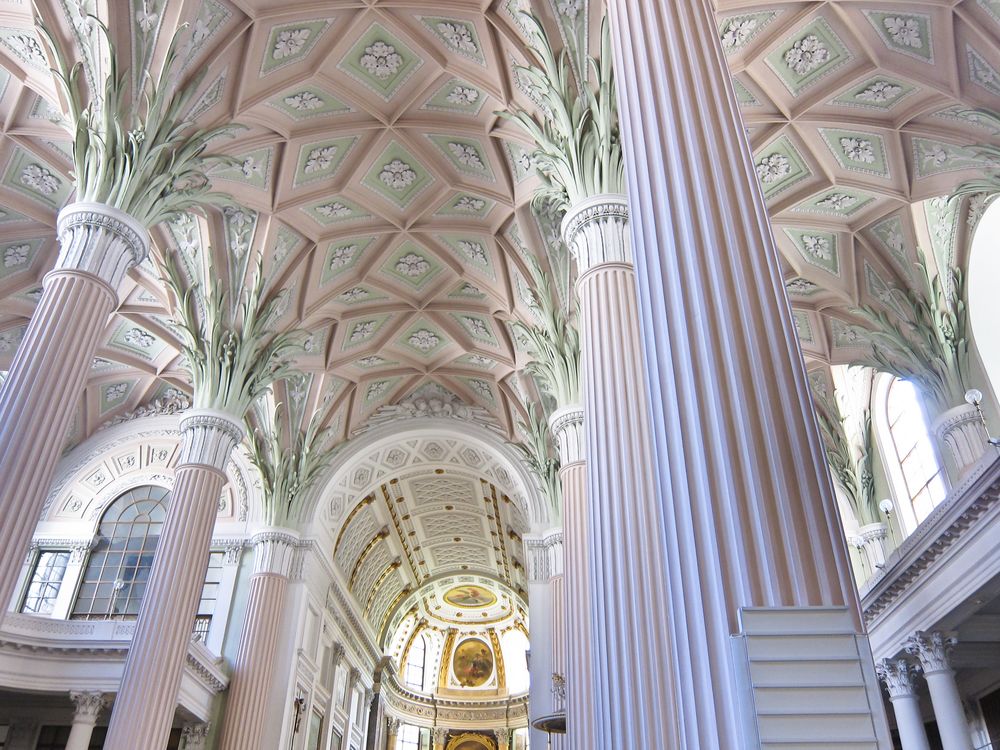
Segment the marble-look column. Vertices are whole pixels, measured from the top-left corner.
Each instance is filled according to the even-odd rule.
[[[432,731],[433,750],[445,750],[445,746],[449,732],[448,728],[442,727],[435,727]]]
[[[494,730],[497,741],[497,750],[509,750],[510,746],[511,730],[508,728],[498,728]]]
[[[567,602],[567,617],[588,623],[583,633],[569,637],[589,646],[589,652],[581,657],[590,661],[589,678],[571,673],[567,747],[575,748],[677,747],[673,687],[669,679],[674,663],[669,625],[673,615],[668,604],[666,572],[669,563],[662,540],[662,512],[653,483],[651,442],[631,243],[628,231],[628,207],[623,195],[598,195],[572,206],[563,221],[563,235],[580,269],[577,287],[579,301],[586,468],[585,520],[579,522],[567,508],[567,577],[576,573],[579,565],[587,566],[589,597],[584,603]],[[568,524],[585,523],[585,542],[581,546]],[[580,713],[576,691],[583,690],[587,714]],[[574,722],[593,724],[582,730],[593,735],[582,738]]]
[[[640,690],[628,685],[610,694],[621,705],[639,705],[677,733],[666,745],[674,748],[739,747],[746,736],[740,713],[749,696],[740,687],[730,644],[743,608],[845,607],[860,634],[862,623],[848,556],[767,213],[709,1],[608,0],[640,304],[627,326],[601,332],[611,340],[640,329],[649,396],[641,394],[653,432],[654,449],[648,463],[656,489],[633,500],[657,505],[663,515],[651,522],[655,556],[640,554],[631,571],[655,567],[663,578],[642,588],[664,598],[669,617],[647,616],[664,635],[672,655],[660,672],[673,688],[675,705],[651,710]],[[880,707],[873,707],[872,724],[884,738],[885,717]],[[629,643],[632,633],[622,628],[617,639]],[[628,674],[629,661],[612,665]]]
[[[895,716],[898,733],[903,750],[930,750],[929,742],[919,706],[919,697],[916,690],[916,677],[921,669],[906,659],[885,659],[876,664],[876,671],[888,692]]]
[[[52,482],[53,475],[92,362],[111,315],[118,304],[118,290],[127,271],[147,256],[150,236],[143,226],[121,211],[101,204],[75,203],[61,209],[56,223],[60,249],[55,268],[45,276],[42,295],[0,390],[0,540],[0,602],[9,602],[14,592],[26,552]]]
[[[234,448],[243,437],[243,428],[238,420],[222,412],[207,410],[191,410],[180,421],[182,437],[180,456],[175,472],[175,484],[148,585],[129,652],[122,683],[114,705],[105,750],[162,750],[166,745],[175,710],[180,682],[189,647],[194,617],[204,583],[213,528],[221,492],[227,480],[225,469]]]
[[[208,737],[211,727],[211,723],[205,723],[200,722],[186,724],[182,730],[182,741],[181,750],[204,750],[207,746]]]
[[[551,736],[553,747],[592,747],[594,734],[590,686],[591,682],[590,592],[587,547],[587,487],[586,438],[584,431],[584,412],[582,406],[574,405],[555,411],[550,418],[549,423],[560,461],[560,477],[563,506],[563,619],[565,626],[563,637],[564,672],[562,689],[566,692],[562,701],[567,717],[567,736]]]
[[[957,641],[954,637],[936,631],[931,633],[917,632],[907,642],[906,651],[919,659],[929,690],[935,717],[944,750],[973,750],[972,738],[953,671],[950,665],[949,656]]]
[[[66,746],[66,750],[88,750],[91,742],[93,731],[100,713],[108,704],[106,696],[100,692],[80,692],[72,691],[69,696],[75,708],[71,729]]]
[[[396,750],[398,735],[401,723],[397,717],[391,716],[386,717],[386,725],[387,729],[385,750]]]
[[[254,566],[249,585],[249,593],[244,624],[229,686],[219,745],[220,750],[259,750],[262,746],[276,653],[289,574],[299,538],[298,534],[288,529],[271,528],[253,535],[251,542],[254,552]]]

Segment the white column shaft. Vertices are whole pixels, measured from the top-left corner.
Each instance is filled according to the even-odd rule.
[[[74,720],[70,731],[65,750],[88,750],[95,725],[95,720]]]
[[[944,750],[973,750],[970,728],[966,718],[954,673],[951,669],[924,673],[931,697],[935,718]]]
[[[890,701],[893,707],[898,733],[903,750],[931,750],[921,714],[918,695],[908,694],[891,697]]]
[[[674,748],[739,747],[743,739],[738,710],[741,700],[729,652],[740,607],[847,606],[861,631],[860,615],[846,549],[765,206],[760,191],[709,1],[609,0],[641,313],[634,325],[641,327],[655,450],[650,462],[657,486],[652,500],[663,508],[668,582],[651,590],[671,599],[662,629],[671,631],[677,660],[667,678],[677,686],[683,739]]]

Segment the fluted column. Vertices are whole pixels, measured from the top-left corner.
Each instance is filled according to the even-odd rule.
[[[219,745],[220,750],[257,750],[261,748],[267,716],[267,706],[279,636],[288,578],[299,537],[297,533],[286,529],[267,529],[254,535],[251,542],[254,549],[254,567],[249,586],[249,594],[244,624],[229,686]]]
[[[66,745],[66,750],[88,750],[96,723],[100,713],[109,701],[102,692],[75,692],[70,692],[70,699],[75,707],[70,733]]]
[[[0,540],[0,602],[9,602],[14,591],[23,560],[39,517],[95,352],[118,300],[118,291],[126,271],[146,258],[150,238],[145,228],[123,212],[100,204],[74,203],[61,210],[56,227],[61,249],[54,269],[44,277],[43,292],[0,390]]]
[[[919,704],[919,697],[916,691],[916,675],[921,670],[907,659],[886,659],[876,664],[876,671],[888,692],[895,716],[897,729],[903,750],[930,750],[929,743]]]
[[[906,651],[919,659],[929,690],[935,717],[944,750],[973,750],[972,739],[955,678],[949,659],[951,651],[957,642],[956,638],[937,632],[916,632],[907,642]]]
[[[166,747],[192,631],[194,617],[204,583],[219,496],[227,480],[225,469],[235,446],[243,437],[242,425],[235,419],[221,411],[201,410],[188,412],[180,423],[182,438],[181,453],[175,473],[175,484],[149,582],[130,649],[121,686],[115,704],[104,750],[161,750]]]
[[[988,435],[977,408],[967,403],[952,408],[937,416],[933,421],[931,430],[937,439],[939,446],[944,446],[954,463],[953,483],[957,483],[974,467],[987,451],[996,451],[988,444]]]
[[[646,590],[667,598],[671,616],[660,620],[676,655],[665,676],[676,687],[677,711],[657,718],[680,728],[674,748],[739,747],[746,732],[739,713],[748,696],[740,688],[731,653],[731,635],[738,632],[741,607],[846,607],[859,633],[863,629],[847,553],[772,234],[709,1],[608,0],[640,304],[638,320],[649,390],[648,409],[655,447],[650,466],[657,487],[652,499],[662,510],[664,523],[657,536],[667,551],[666,580]],[[874,706],[872,724],[883,735],[884,713]]]
[[[385,750],[396,750],[399,729],[401,722],[397,717],[389,716],[386,720],[387,729]]]
[[[563,638],[565,709],[567,717],[567,733],[564,737],[552,736],[553,747],[585,748],[593,746],[593,714],[590,688],[591,680],[590,593],[587,546],[587,471],[583,408],[579,405],[571,405],[553,413],[549,421],[550,427],[560,460],[560,477],[563,506],[563,541],[564,563],[563,590],[564,599],[563,616],[565,627]]]
[[[587,558],[589,599],[582,611],[575,609],[568,616],[589,622],[584,642],[589,644],[590,674],[579,686],[593,723],[593,737],[581,737],[572,724],[583,719],[572,696],[567,747],[577,748],[677,747],[672,721],[674,697],[671,682],[662,678],[674,669],[668,624],[672,615],[665,595],[667,559],[662,540],[662,514],[653,482],[650,433],[646,404],[648,397],[643,366],[632,252],[628,229],[628,207],[623,195],[600,195],[572,205],[563,222],[563,235],[576,259],[579,271],[577,289],[579,298],[586,468],[586,540],[582,554]]]

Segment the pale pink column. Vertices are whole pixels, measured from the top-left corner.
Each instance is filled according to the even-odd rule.
[[[590,700],[590,600],[587,548],[586,464],[585,457],[584,412],[578,404],[555,411],[550,419],[550,427],[561,463],[560,473],[563,507],[563,550],[564,554],[563,609],[564,631],[562,635],[566,697],[567,736],[552,735],[553,747],[583,748],[593,746],[593,713]]]
[[[89,750],[93,731],[100,713],[108,704],[107,696],[100,692],[75,692],[70,692],[70,699],[74,703],[75,709],[70,732],[66,746],[66,750]]]
[[[0,602],[10,602],[30,540],[39,517],[95,352],[118,301],[117,292],[128,269],[142,261],[148,252],[149,236],[145,228],[123,212],[101,204],[74,203],[61,210],[56,227],[61,247],[54,270],[46,275],[40,299],[0,391],[0,540]]]
[[[182,443],[175,484],[149,582],[130,649],[121,686],[115,702],[105,750],[161,750],[166,747],[196,612],[205,578],[212,535],[220,494],[227,480],[225,469],[234,447],[243,437],[243,428],[234,417],[218,411],[200,410],[187,413],[181,421]]]
[[[267,708],[288,580],[299,535],[287,529],[269,529],[255,535],[252,540],[255,555],[244,624],[229,686],[219,746],[220,750],[261,750],[265,725],[268,721]]]
[[[709,0],[608,0],[641,306],[621,335],[640,327],[650,397],[646,399],[655,449],[648,468],[657,485],[651,499],[662,511],[665,525],[656,531],[669,555],[648,562],[662,566],[667,578],[647,591],[646,597],[665,597],[670,616],[656,622],[670,640],[675,655],[666,670],[655,670],[675,685],[679,713],[657,717],[678,727],[683,737],[672,748],[738,748],[744,740],[739,714],[742,699],[731,650],[731,634],[738,632],[740,607],[846,607],[861,631],[860,615],[845,544],[771,230]],[[629,688],[613,696],[624,705],[635,701],[637,692]],[[873,721],[885,723],[878,705]]]
[[[589,579],[589,608],[569,615],[590,623],[583,643],[589,646],[590,676],[578,689],[583,690],[593,737],[579,738],[571,727],[567,745],[572,748],[677,748],[676,728],[670,718],[674,713],[673,686],[666,678],[674,668],[668,624],[672,616],[666,594],[667,555],[662,540],[662,510],[653,483],[651,443],[632,254],[628,232],[628,208],[623,195],[598,195],[572,206],[563,221],[563,234],[576,259],[580,275],[577,284],[579,302],[586,467],[586,556]],[[582,719],[570,698],[574,713],[568,717],[568,728]]]

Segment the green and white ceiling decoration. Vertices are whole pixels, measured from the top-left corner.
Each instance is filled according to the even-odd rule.
[[[531,8],[557,45],[574,39],[576,67],[599,48],[601,4],[580,0],[523,0],[438,4],[413,0],[247,0],[129,0],[130,14],[108,0],[41,0],[40,12],[64,39],[87,38],[78,7],[105,19],[130,68],[145,56],[162,54],[167,36],[184,23],[180,46],[185,75],[205,71],[193,111],[203,126],[237,123],[245,128],[216,143],[236,162],[212,175],[239,207],[188,218],[154,231],[157,258],[170,251],[192,260],[204,253],[263,254],[268,296],[284,295],[278,324],[310,331],[301,352],[303,404],[322,404],[329,424],[348,437],[380,410],[431,384],[487,411],[512,440],[528,399],[538,398],[528,380],[514,381],[527,356],[510,323],[533,320],[530,260],[548,269],[556,223],[534,220],[529,204],[536,187],[530,142],[495,111],[515,106],[532,108],[532,90],[513,68],[526,62],[533,33],[516,12]],[[911,285],[918,246],[958,260],[973,225],[967,205],[952,213],[909,206],[943,194],[976,173],[977,161],[966,146],[998,137],[970,107],[1000,108],[1000,7],[996,0],[829,0],[825,2],[717,0],[718,32],[736,84],[759,178],[772,215],[796,322],[807,357],[844,362],[865,338],[850,317],[835,312],[892,298],[892,289]],[[29,3],[0,3],[0,226],[0,370],[4,369],[38,298],[40,280],[55,259],[55,212],[73,196],[66,134]],[[158,269],[151,261],[128,276],[75,421],[75,440],[186,380]],[[566,293],[569,280],[559,277],[553,286]]]

